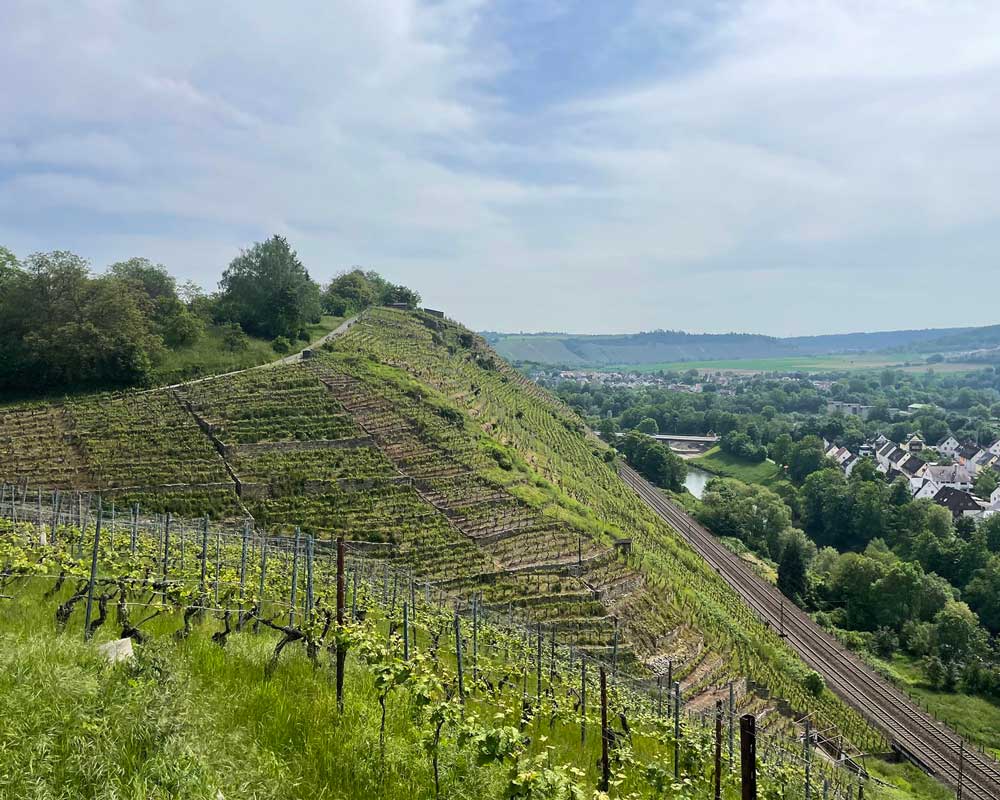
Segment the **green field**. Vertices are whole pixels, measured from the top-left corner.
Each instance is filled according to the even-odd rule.
[[[227,350],[223,343],[223,331],[221,327],[211,326],[199,341],[192,346],[169,351],[162,361],[157,365],[155,383],[166,384],[209,375],[225,373],[257,366],[277,359],[285,355],[276,353],[270,341],[249,336],[249,347],[240,353]],[[344,319],[340,317],[323,316],[319,323],[308,326],[309,342],[299,341],[293,342],[291,352],[297,352],[336,328]]]
[[[750,462],[723,452],[716,446],[709,450],[703,455],[689,460],[689,463],[721,477],[735,478],[747,483],[754,483],[768,486],[772,486],[783,479],[782,472],[778,465],[770,461],[756,462]]]
[[[878,668],[887,674],[919,703],[937,718],[946,722],[968,739],[1000,755],[1000,706],[984,698],[961,693],[937,690],[927,685],[925,677],[917,659],[898,652],[890,660],[872,659]]]
[[[663,372],[682,372],[693,369],[705,372],[735,371],[740,372],[805,372],[858,371],[891,367],[914,369],[921,371],[932,367],[939,370],[943,367],[961,366],[965,368],[975,368],[969,365],[927,365],[915,360],[905,360],[885,354],[838,355],[694,361],[664,362],[645,364],[626,364],[592,367],[600,371],[625,371],[642,373]]]

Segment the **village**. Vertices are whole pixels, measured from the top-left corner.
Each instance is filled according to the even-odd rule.
[[[978,497],[972,493],[976,477],[984,470],[997,468],[1000,463],[1000,438],[985,448],[971,442],[960,442],[951,434],[930,448],[918,434],[913,434],[901,443],[894,442],[882,435],[860,447],[856,453],[825,440],[825,455],[849,475],[861,459],[868,457],[876,461],[876,468],[890,481],[902,478],[908,482],[913,499],[928,499],[948,509],[956,520],[963,517],[986,518],[1000,512],[1000,487],[995,488],[988,499]]]

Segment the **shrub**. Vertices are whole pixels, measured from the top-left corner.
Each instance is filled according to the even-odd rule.
[[[814,696],[818,697],[822,694],[825,684],[821,676],[815,671],[808,671],[803,680],[803,687]]]
[[[279,336],[273,340],[272,345],[273,350],[280,354],[288,353],[291,349],[291,343],[287,337]]]
[[[872,650],[878,655],[884,658],[891,658],[899,646],[899,638],[893,630],[885,627],[880,627],[873,635],[871,641]]]
[[[228,350],[232,352],[241,352],[247,350],[249,346],[249,338],[238,323],[232,323],[224,327],[223,336],[223,346]]]

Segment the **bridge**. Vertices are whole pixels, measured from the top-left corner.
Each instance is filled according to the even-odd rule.
[[[675,434],[656,434],[651,437],[665,443],[713,445],[719,442],[720,437],[713,435],[700,436]]]

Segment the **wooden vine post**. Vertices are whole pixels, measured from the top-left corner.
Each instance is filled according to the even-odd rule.
[[[734,763],[734,720],[735,708],[734,685],[731,680],[728,687],[728,752],[729,770],[732,771]]]
[[[306,556],[307,560],[306,571],[307,578],[306,593],[306,621],[308,625],[312,623],[314,597],[314,540],[311,534],[307,536],[306,545]]]
[[[477,595],[473,594],[471,607],[472,613],[472,671],[474,685],[478,678],[478,602]]]
[[[243,531],[239,577],[239,609],[237,625],[237,630],[241,632],[243,624],[243,608],[245,593],[246,567],[250,523],[246,521]]]
[[[581,676],[580,699],[581,721],[581,745],[585,745],[586,739],[586,675],[587,671],[586,666],[586,658],[581,655]]]
[[[674,703],[674,756],[673,760],[674,764],[674,775],[675,779],[679,778],[680,772],[679,754],[680,750],[680,738],[681,734],[680,725],[680,683],[675,681],[673,685]]]
[[[745,714],[740,721],[741,771],[741,800],[757,800],[757,788],[756,779],[757,775],[756,760],[756,718],[751,714]]]
[[[403,620],[402,627],[403,639],[404,657],[405,662],[409,660],[409,602],[404,600],[402,607],[402,616]]]
[[[459,700],[464,704],[465,700],[462,651],[460,620],[458,611],[456,609],[453,619],[458,683]]]
[[[297,526],[295,531],[291,583],[290,600],[289,627],[294,626],[295,614],[297,598],[297,589],[299,566],[300,530]]]
[[[605,669],[602,665],[599,672],[601,712],[601,778],[598,787],[599,791],[607,792],[610,785],[610,773],[609,754],[610,732],[608,724],[607,691],[607,678]]]
[[[200,582],[199,586],[200,602],[204,605],[207,601],[207,558],[208,538],[209,524],[208,515],[204,516],[202,528],[202,545],[200,561]]]
[[[537,623],[537,630],[536,666],[536,700],[540,707],[542,693],[542,656],[543,636],[541,623]]]
[[[343,696],[344,670],[346,658],[346,645],[343,640],[344,628],[345,593],[345,550],[343,537],[338,537],[337,544],[336,612],[338,629],[338,635],[336,647],[336,693],[338,710],[343,713]]]
[[[805,783],[804,788],[804,800],[811,800],[811,741],[812,733],[810,720],[806,720],[803,742],[804,778]]]
[[[169,554],[170,532],[171,515],[168,511],[165,517],[163,535],[162,583],[163,585],[162,595],[164,602],[167,600],[166,587],[168,572],[168,560]]]
[[[89,640],[91,636],[91,621],[93,606],[93,602],[96,579],[97,575],[101,526],[100,500],[99,499],[97,522],[95,530],[89,580],[87,592],[87,598],[85,614],[85,620],[84,637],[85,641]]]
[[[259,579],[257,605],[257,618],[254,623],[254,633],[258,633],[260,624],[259,617],[263,615],[263,607],[265,592],[265,581],[266,577],[268,549],[266,536],[262,536],[261,551],[260,574]]]
[[[723,703],[721,699],[716,701],[715,726],[715,739],[714,766],[715,770],[714,777],[714,796],[715,800],[721,800],[722,748]]]

